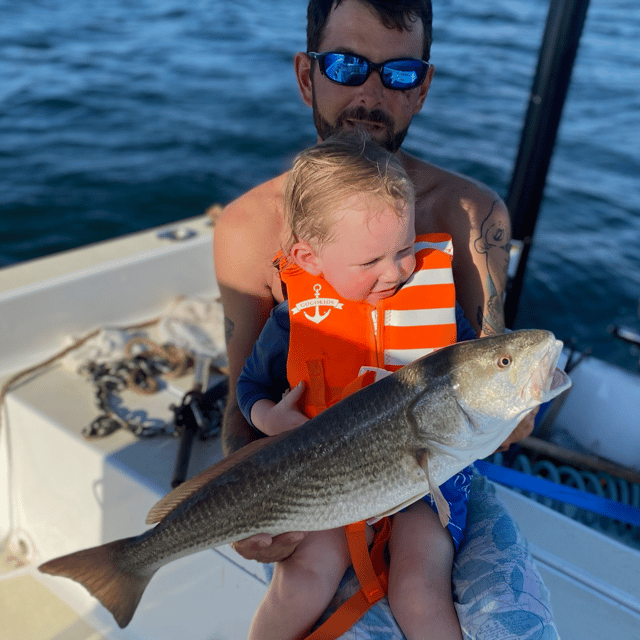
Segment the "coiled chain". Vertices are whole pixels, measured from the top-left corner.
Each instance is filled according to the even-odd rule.
[[[176,426],[172,424],[168,425],[156,419],[141,418],[139,413],[135,418],[126,420],[114,410],[113,403],[116,396],[125,389],[130,389],[140,394],[147,395],[157,392],[159,387],[158,376],[178,377],[186,373],[193,365],[193,360],[187,352],[173,345],[161,346],[146,338],[136,337],[129,341],[125,348],[125,358],[109,363],[88,362],[81,371],[94,383],[96,404],[101,413],[81,432],[86,438],[104,437],[121,428],[126,429],[138,437],[145,438],[161,435],[177,435]]]

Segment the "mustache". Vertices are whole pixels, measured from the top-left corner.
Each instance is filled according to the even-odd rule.
[[[368,110],[363,106],[361,105],[357,107],[343,111],[338,118],[337,124],[340,128],[343,125],[345,120],[351,119],[358,120],[365,120],[377,124],[383,125],[393,129],[394,121],[387,113],[379,109]]]

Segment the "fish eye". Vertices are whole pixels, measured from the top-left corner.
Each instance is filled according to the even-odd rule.
[[[508,354],[504,354],[499,357],[497,361],[497,366],[501,369],[503,369],[508,368],[512,361],[512,357]]]

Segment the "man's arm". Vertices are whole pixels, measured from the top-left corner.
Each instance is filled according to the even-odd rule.
[[[474,204],[467,203],[470,226],[468,239],[468,252],[463,250],[462,255],[456,255],[457,249],[454,239],[454,268],[456,277],[456,287],[458,298],[467,318],[480,337],[502,334],[505,328],[503,302],[506,287],[511,235],[510,219],[505,205],[494,193],[482,191]]]
[[[216,224],[214,235],[214,265],[224,310],[225,336],[229,367],[229,390],[221,437],[223,451],[226,456],[259,437],[258,432],[246,422],[239,409],[236,399],[236,384],[245,361],[250,354],[273,305],[273,300],[255,263],[250,240],[242,232],[242,225],[246,217],[239,211],[229,210],[224,212]]]
[[[471,227],[470,244],[467,258],[474,264],[463,264],[463,274],[466,270],[467,277],[460,275],[456,275],[456,292],[461,305],[470,315],[466,316],[480,337],[502,334],[505,329],[503,302],[506,288],[510,251],[511,233],[510,217],[504,202],[492,193],[483,191],[474,206],[467,204]],[[511,444],[531,434],[535,425],[536,409],[523,418],[516,428],[499,448],[498,451],[506,451]],[[478,273],[478,278],[469,277],[474,271]],[[454,262],[455,260],[455,241],[454,243]]]
[[[269,223],[268,199],[263,188],[246,194],[226,207],[216,222],[214,233],[214,266],[223,304],[227,353],[229,362],[229,392],[222,430],[222,450],[227,455],[259,437],[259,433],[245,421],[236,403],[236,384],[241,371],[274,305],[274,301],[270,286],[272,271],[269,261],[276,252],[266,245],[265,239],[273,236]],[[263,211],[256,209],[262,200]]]
[[[504,331],[503,297],[506,286],[511,235],[510,217],[504,203],[494,191],[477,181],[419,160],[408,154],[400,152],[400,158],[416,186],[416,233],[446,232],[452,236],[454,250],[452,266],[456,290],[456,298],[463,310],[465,315],[478,337],[500,334]]]
[[[260,436],[259,432],[247,423],[236,402],[236,384],[241,371],[274,305],[274,300],[269,284],[269,264],[278,247],[279,233],[269,226],[270,201],[279,194],[278,189],[255,191],[230,204],[217,221],[214,233],[214,266],[224,308],[227,351],[229,363],[229,391],[221,435],[223,452],[227,455]],[[245,558],[265,562],[279,561],[289,556],[304,537],[303,532],[282,533],[274,538],[267,534],[259,534],[233,544],[233,548]]]
[[[261,320],[269,311],[269,303],[257,297],[242,293],[225,285],[219,284],[225,317],[225,333],[229,363],[229,390],[221,434],[222,449],[225,456],[239,449],[262,435],[245,420],[236,401],[236,384],[246,358],[250,353],[254,343],[261,329]]]

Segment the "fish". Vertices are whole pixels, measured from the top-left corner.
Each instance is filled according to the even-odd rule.
[[[550,331],[527,329],[447,346],[412,363],[349,396],[296,429],[253,442],[171,491],[152,508],[145,523],[156,525],[141,534],[80,551],[43,563],[39,568],[43,573],[70,578],[80,583],[110,611],[121,628],[130,622],[146,587],[158,568],[181,557],[265,532],[274,536],[283,532],[324,530],[390,515],[431,493],[445,526],[450,512],[438,486],[473,462],[493,453],[529,411],[570,388],[570,378],[556,366],[563,345]]]

